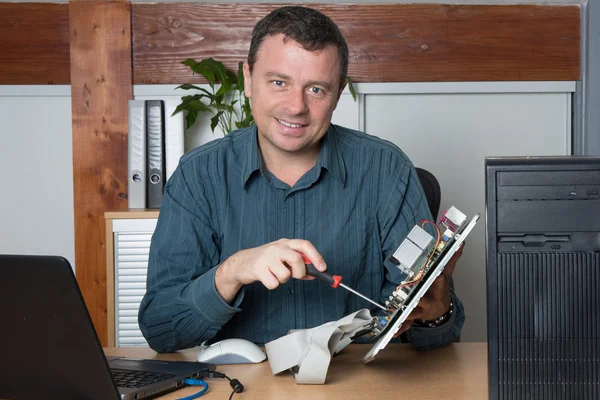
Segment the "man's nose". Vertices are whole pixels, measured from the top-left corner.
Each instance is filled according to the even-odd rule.
[[[306,100],[306,96],[304,90],[295,88],[289,91],[286,97],[286,102],[284,105],[285,109],[292,115],[302,114],[307,112],[308,108]]]

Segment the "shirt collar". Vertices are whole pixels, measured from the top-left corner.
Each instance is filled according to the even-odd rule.
[[[322,168],[326,169],[337,179],[345,186],[346,178],[346,171],[341,152],[339,148],[339,133],[335,125],[331,124],[329,128],[322,140],[322,145],[316,165],[316,172]],[[254,125],[248,145],[245,161],[242,172],[242,187],[244,188],[250,177],[254,172],[261,169],[262,165],[262,161],[258,145],[257,130],[256,125]]]
[[[341,152],[339,148],[339,132],[334,124],[330,124],[328,131],[323,138],[322,145],[317,163],[317,167],[325,168],[337,179],[341,182],[343,187],[345,186],[346,178],[346,171]]]

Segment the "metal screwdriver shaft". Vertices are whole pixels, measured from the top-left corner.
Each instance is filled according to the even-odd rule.
[[[347,286],[342,283],[339,283],[339,286],[351,292],[369,302],[385,311],[388,311],[385,307],[362,294]]]
[[[306,265],[307,274],[315,277],[327,283],[334,288],[340,286],[354,294],[360,297],[385,311],[388,311],[385,307],[372,300],[364,295],[349,287],[341,283],[342,277],[338,275],[333,275],[326,272],[322,272],[316,269],[316,268],[308,258],[304,254],[300,253],[301,254]]]

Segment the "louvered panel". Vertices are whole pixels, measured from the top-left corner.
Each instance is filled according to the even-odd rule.
[[[146,260],[142,260],[144,261],[130,261],[124,262],[120,269],[123,271],[134,269],[141,270],[146,270],[147,268],[148,261]]]
[[[128,300],[132,300],[137,298],[141,299],[145,293],[145,288],[141,289],[126,289],[118,290],[118,295],[123,301]]]
[[[147,262],[146,264],[146,268],[130,268],[132,269],[126,268],[119,268],[119,274],[123,275],[138,276],[145,276],[147,273]]]
[[[119,305],[118,309],[122,312],[128,312],[132,310],[136,310],[139,309],[140,304],[138,303],[131,303],[123,304],[123,303]]]
[[[124,323],[122,320],[121,323],[119,325],[119,329],[122,331],[127,331],[132,332],[139,331],[139,326],[137,322],[138,321],[136,321],[132,323]]]
[[[119,321],[126,319],[129,317],[133,317],[137,318],[139,307],[139,302],[138,304],[132,303],[132,304],[135,308],[130,309],[126,309],[122,308],[118,310]],[[121,307],[125,307],[122,304]]]
[[[120,304],[125,303],[141,303],[143,296],[144,295],[132,296],[128,296],[119,294],[118,297],[119,295]]]
[[[121,275],[123,276],[119,276],[119,282],[123,283],[128,282],[146,282],[146,278],[145,276],[131,275],[130,276],[126,275]]]
[[[115,233],[115,302],[116,310],[115,314],[116,346],[148,345],[141,332],[137,321],[140,303],[146,291],[146,282],[148,258],[152,232],[139,232],[135,230],[135,224],[119,224],[123,231]]]
[[[136,244],[136,246],[128,247],[122,246],[124,247],[120,247],[119,252],[120,255],[142,255],[147,257],[149,253],[149,248],[143,248],[139,247],[138,242],[127,243],[129,244]]]
[[[499,253],[498,258],[498,349],[499,399],[590,400],[600,398],[600,351],[599,347],[600,319],[600,255],[593,253]]]
[[[123,263],[132,262],[145,262],[147,266],[148,256],[148,254],[125,254],[119,253],[118,256],[118,261]]]
[[[142,296],[145,292],[146,287],[145,283],[145,279],[144,281],[124,281],[120,279],[119,280],[119,288],[120,290],[131,289],[138,290],[142,290]],[[139,279],[141,278],[137,276],[133,278]]]
[[[145,342],[145,340],[142,335],[141,331],[139,329],[131,330],[127,330],[121,329],[120,337],[122,338],[139,339],[140,341],[140,345],[145,344],[147,345],[147,343],[142,343],[142,341]]]

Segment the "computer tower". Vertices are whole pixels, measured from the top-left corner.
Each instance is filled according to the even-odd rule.
[[[491,400],[531,400],[577,400],[600,399],[600,158],[566,156],[562,157],[535,157],[487,158],[485,162],[486,175],[488,356],[489,360],[489,391]]]

